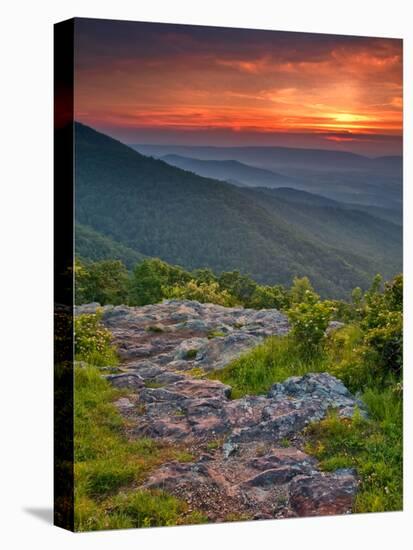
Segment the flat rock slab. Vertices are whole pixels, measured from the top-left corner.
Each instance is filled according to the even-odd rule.
[[[162,355],[162,364],[166,366],[175,361],[184,361],[188,370],[192,368],[200,368],[207,372],[223,367],[229,362],[262,341],[264,337],[272,335],[283,335],[289,331],[288,318],[276,309],[261,310],[245,309],[240,307],[228,308],[213,304],[202,304],[196,301],[182,300],[167,300],[159,304],[154,304],[141,307],[113,306],[105,306],[101,308],[97,303],[76,306],[75,314],[94,313],[100,308],[103,322],[111,331],[116,345],[123,360],[127,362],[139,359],[153,359],[158,364]]]

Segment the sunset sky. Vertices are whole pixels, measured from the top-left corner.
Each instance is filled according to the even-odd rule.
[[[348,150],[372,156],[386,154],[401,154],[402,114],[402,40],[311,34],[112,21],[76,19],[75,113],[76,119],[125,142],[136,143],[218,145],[270,145]]]

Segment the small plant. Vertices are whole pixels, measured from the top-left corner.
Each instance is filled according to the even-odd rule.
[[[206,446],[206,447],[208,451],[212,451],[217,449],[221,447],[223,443],[222,439],[216,439],[209,441]]]
[[[157,389],[162,387],[166,384],[153,380],[145,380],[145,382],[144,383],[146,388],[155,389]]]
[[[194,461],[195,458],[193,454],[185,450],[178,450],[174,452],[174,459],[180,462],[186,463]]]
[[[195,359],[198,353],[198,349],[190,349],[186,351],[185,358],[186,359],[188,360]]]
[[[206,373],[205,372],[202,368],[198,367],[195,367],[191,369],[187,371],[186,370],[186,374],[195,378],[200,378],[204,377]]]
[[[333,311],[333,307],[331,303],[327,301],[319,301],[315,295],[311,295],[310,291],[306,291],[306,301],[297,304],[288,311],[288,315],[292,328],[292,334],[300,350],[303,355],[311,356],[321,352],[326,336],[326,330],[330,321]]]
[[[74,323],[74,339],[76,360],[92,364],[96,366],[110,366],[117,364],[117,357],[115,349],[111,343],[112,335],[101,323],[101,313],[95,314],[84,314],[76,317]]]
[[[227,522],[235,522],[248,521],[252,519],[252,516],[245,513],[236,512],[232,512],[228,514],[227,514],[225,518],[226,523]]]
[[[221,331],[212,330],[208,332],[207,337],[209,339],[224,337],[227,335],[225,333]]]
[[[145,329],[147,332],[158,333],[162,333],[164,332],[164,328],[162,326],[158,325],[150,325],[145,328]]]

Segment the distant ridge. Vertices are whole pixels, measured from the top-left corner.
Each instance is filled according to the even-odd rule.
[[[213,178],[225,181],[231,181],[251,186],[255,186],[276,187],[285,186],[294,181],[290,178],[282,174],[261,168],[253,167],[236,160],[203,160],[175,155],[172,154],[161,157],[161,160],[179,168],[191,171],[201,176]]]

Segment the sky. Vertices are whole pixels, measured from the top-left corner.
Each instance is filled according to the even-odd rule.
[[[254,145],[298,147],[352,151],[370,156],[402,154],[402,41],[397,39],[358,37],[271,31],[85,19],[75,19],[75,116],[77,120],[127,143],[233,146]]]

